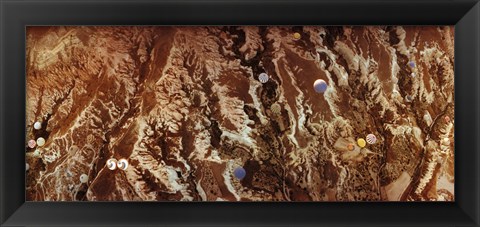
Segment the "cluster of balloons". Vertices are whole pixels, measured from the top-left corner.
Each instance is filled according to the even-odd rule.
[[[127,160],[125,159],[121,159],[117,161],[115,158],[110,158],[112,159],[107,160],[106,164],[107,168],[111,170],[115,170],[117,167],[122,170],[126,170],[127,169],[129,165]]]
[[[40,137],[36,139],[38,140],[33,140],[33,139],[28,141],[27,145],[31,148],[35,148],[37,146],[42,147],[40,146],[44,146],[46,141],[45,140],[43,137]],[[43,127],[42,126],[40,122],[35,122],[33,126],[35,128],[33,129],[39,130]]]
[[[364,148],[367,144],[375,144],[377,141],[377,139],[375,135],[373,134],[368,134],[366,137],[366,139],[361,138],[357,139],[357,144],[360,148]],[[347,147],[347,149],[351,151],[355,149],[354,148],[353,144],[348,144]]]

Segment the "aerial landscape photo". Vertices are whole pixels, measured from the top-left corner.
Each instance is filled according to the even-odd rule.
[[[454,156],[454,26],[27,26],[26,31],[26,124],[25,132],[26,200],[31,201],[272,201],[286,202],[399,201],[455,201]]]

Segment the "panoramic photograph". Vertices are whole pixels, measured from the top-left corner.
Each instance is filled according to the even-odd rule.
[[[455,202],[454,153],[454,26],[26,26],[26,92],[25,147],[26,201],[178,201],[279,202],[432,201]]]

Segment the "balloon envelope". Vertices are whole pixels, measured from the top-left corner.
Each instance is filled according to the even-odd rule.
[[[405,98],[407,102],[411,102],[413,99],[413,97],[409,95],[408,94]]]
[[[297,32],[293,34],[294,39],[298,40],[299,39],[301,38],[301,34]]]
[[[28,141],[28,145],[30,148],[34,148],[36,145],[36,141],[34,140],[30,140]]]
[[[265,83],[269,80],[269,76],[265,73],[261,73],[258,78],[261,83]]]
[[[36,142],[39,147],[40,145],[40,147],[44,145],[45,143],[45,139],[43,137],[39,137]]]
[[[353,144],[349,144],[348,143],[347,148],[349,151],[353,151],[354,149],[354,145]]]
[[[245,169],[241,167],[237,167],[234,171],[234,175],[236,178],[241,180],[242,179],[245,177],[246,173]]]
[[[376,143],[377,139],[375,135],[373,134],[368,134],[366,138],[367,143],[372,144]]]
[[[88,175],[84,174],[83,173],[80,177],[80,182],[82,183],[86,183],[88,180]]]
[[[362,138],[358,139],[357,142],[358,146],[362,148],[366,146],[366,141]]]
[[[449,124],[450,120],[449,116],[445,116],[445,117],[444,119],[447,124],[448,122]]]
[[[324,93],[326,90],[328,86],[326,82],[324,80],[320,79],[319,79],[314,82],[314,88],[317,93]]]

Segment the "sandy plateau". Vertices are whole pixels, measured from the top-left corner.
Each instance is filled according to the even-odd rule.
[[[27,27],[26,160],[27,164],[26,199],[32,201],[400,201],[454,201],[454,31],[452,26],[304,27]],[[107,168],[106,161],[111,158],[128,160],[125,170]],[[329,85],[324,93],[316,92],[313,85],[319,78]],[[376,143],[363,145],[357,140],[366,138],[370,133],[376,137]],[[46,141],[30,148],[27,142],[41,137]],[[259,79],[261,72],[269,76]]]

